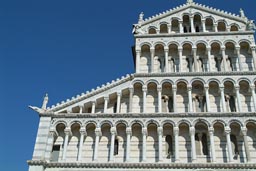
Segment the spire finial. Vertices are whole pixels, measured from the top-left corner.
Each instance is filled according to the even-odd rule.
[[[244,11],[241,7],[240,9],[240,14],[242,18],[246,18]]]
[[[195,2],[192,0],[187,0],[187,4],[191,4]]]
[[[46,110],[48,101],[48,94],[46,92],[46,94],[43,101],[42,108],[44,110]]]

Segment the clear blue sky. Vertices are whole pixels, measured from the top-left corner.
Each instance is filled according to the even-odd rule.
[[[145,18],[151,16],[186,2],[186,0],[108,0],[96,0],[92,1],[86,0],[47,0],[41,1],[29,0],[1,0],[0,5],[0,106],[1,121],[0,126],[1,130],[0,147],[0,171],[27,171],[28,167],[25,161],[31,159],[37,131],[39,117],[36,113],[28,109],[27,105],[32,105],[41,106],[44,94],[49,92],[49,105],[51,105],[96,87],[101,84],[105,83],[134,71],[132,58],[131,47],[134,43],[133,36],[131,33],[133,23],[137,22],[138,15],[142,10],[145,14]],[[249,18],[256,20],[256,15],[255,10],[256,4],[256,0],[197,0],[197,2],[238,14],[241,6]]]

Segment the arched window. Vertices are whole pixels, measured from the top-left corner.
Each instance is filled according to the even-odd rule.
[[[161,24],[160,27],[160,33],[168,33],[168,28],[167,24]]]
[[[230,31],[239,31],[237,26],[236,25],[232,25]]]
[[[236,160],[237,159],[239,154],[238,145],[237,139],[235,135],[231,134],[230,136],[231,140],[233,153],[234,155],[234,159]]]
[[[195,137],[196,145],[196,151],[197,155],[205,155],[205,156],[209,155],[208,144],[207,138],[207,134],[205,133],[196,133]]]
[[[118,155],[119,147],[119,143],[118,139],[115,139],[114,146],[114,155]]]
[[[156,34],[156,29],[154,28],[150,28],[148,32],[150,33],[148,34]]]
[[[202,147],[203,155],[207,156],[209,154],[208,147],[207,137],[206,133],[203,133],[202,138]]]
[[[168,158],[170,158],[173,153],[172,138],[172,136],[171,135],[167,135],[165,139],[166,145],[166,151],[165,149],[167,157]]]
[[[230,96],[229,103],[230,111],[232,112],[236,112],[236,109],[235,100],[234,96]]]
[[[168,104],[168,106],[169,112],[174,112],[173,105],[173,97],[169,97]]]

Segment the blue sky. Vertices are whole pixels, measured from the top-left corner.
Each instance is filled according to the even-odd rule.
[[[129,0],[125,1],[115,0],[111,0],[107,1],[103,0],[88,1],[84,0],[50,0],[41,1],[17,0],[10,0],[6,1],[2,0],[0,4],[0,91],[0,112],[1,116],[0,123],[1,132],[0,145],[0,170],[7,171],[27,171],[28,167],[25,161],[31,159],[37,131],[39,117],[36,113],[28,109],[27,105],[32,105],[41,106],[44,94],[49,93],[49,105],[52,105],[105,83],[134,71],[132,58],[131,47],[134,43],[132,32],[132,24],[137,22],[139,13],[143,11],[146,18],[151,16],[186,2],[186,0]],[[196,2],[214,7],[238,14],[240,7],[243,8],[248,18],[255,20],[256,16],[255,10],[256,4],[256,0],[197,0]]]

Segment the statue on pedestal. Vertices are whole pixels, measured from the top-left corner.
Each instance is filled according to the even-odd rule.
[[[43,103],[41,108],[34,106],[29,106],[29,108],[39,113],[41,113],[41,114],[46,112],[47,110],[48,96],[48,94],[46,94],[44,98]]]

